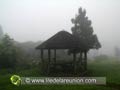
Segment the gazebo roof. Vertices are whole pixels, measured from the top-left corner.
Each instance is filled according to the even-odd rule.
[[[80,48],[80,40],[68,32],[66,31],[61,31],[57,33],[53,36],[35,48],[38,49],[67,49]]]

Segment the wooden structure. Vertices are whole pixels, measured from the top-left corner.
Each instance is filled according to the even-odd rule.
[[[47,74],[51,73],[50,72],[50,65],[53,64],[54,64],[54,67],[56,67],[56,53],[57,49],[69,49],[67,50],[72,49],[80,49],[81,47],[80,40],[71,34],[65,31],[61,31],[59,32],[44,42],[40,45],[35,48],[38,49],[41,51],[41,59],[43,67],[44,67],[45,63],[44,65],[45,62],[44,57],[44,50],[47,50],[48,52],[47,69],[46,69]],[[79,60],[78,61],[77,63],[76,53],[74,53],[76,52],[72,53],[73,57],[73,63],[74,73],[76,73],[77,66],[78,62],[81,63],[82,61],[82,56],[83,55],[79,54],[81,56]],[[54,59],[51,59],[51,50],[54,51]],[[52,60],[54,63],[51,63]]]

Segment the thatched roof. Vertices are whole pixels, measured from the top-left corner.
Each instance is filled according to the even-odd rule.
[[[80,48],[80,45],[78,39],[76,39],[76,37],[69,33],[65,31],[61,31],[57,33],[53,36],[47,40],[37,47],[35,48],[38,49],[69,49]]]

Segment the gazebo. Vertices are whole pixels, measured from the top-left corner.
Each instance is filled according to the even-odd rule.
[[[55,65],[56,67],[56,55],[57,49],[69,49],[67,50],[72,49],[81,49],[80,40],[68,32],[66,31],[61,31],[57,33],[47,40],[35,48],[38,49],[41,51],[41,59],[43,67],[44,67],[44,61],[45,63],[44,56],[44,50],[47,50],[48,52],[47,68],[46,72],[47,72],[48,75],[50,72],[50,65],[53,64],[53,63],[50,62],[53,61],[54,63],[54,67]],[[75,52],[71,54],[73,54],[73,64],[74,72],[76,72],[77,65],[76,58],[76,54]],[[51,50],[55,51],[52,53],[54,53],[53,56],[54,54],[54,59],[51,59]]]

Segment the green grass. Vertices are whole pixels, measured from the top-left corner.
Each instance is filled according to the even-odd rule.
[[[118,85],[120,85],[120,60],[112,59],[108,59],[110,60],[100,60],[88,61],[88,76],[96,76],[94,77],[101,76],[105,76],[107,79],[107,83],[109,83],[105,86],[88,85],[31,85],[31,86],[29,85],[15,86],[11,84],[10,79],[11,75],[16,74],[20,75],[21,76],[41,76],[40,74],[40,70],[38,68],[34,68],[27,70],[21,70],[16,72],[10,71],[12,70],[4,69],[0,70],[0,90],[78,90],[76,89],[83,90],[118,90],[120,89]],[[8,73],[9,71],[9,75]]]
[[[104,60],[100,61],[96,62],[97,61],[92,61],[88,63],[89,72],[89,76],[105,76],[107,78],[107,82],[109,83],[113,83],[120,84],[120,60],[114,60],[108,59],[110,60],[106,60],[102,61]]]

